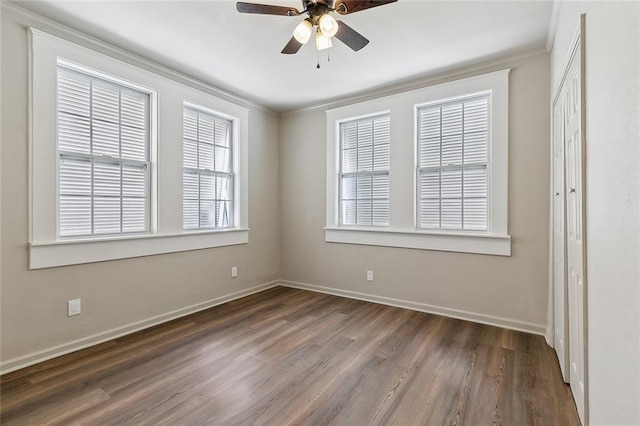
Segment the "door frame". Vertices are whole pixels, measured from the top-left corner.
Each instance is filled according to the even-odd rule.
[[[569,49],[563,65],[563,74],[558,84],[554,89],[551,105],[551,118],[554,119],[553,108],[558,101],[563,87],[568,75],[571,63],[576,54],[580,51],[580,112],[580,127],[581,149],[582,209],[581,213],[582,219],[581,229],[582,233],[583,277],[584,290],[582,303],[583,307],[583,345],[582,349],[584,376],[583,425],[589,425],[589,416],[588,331],[588,296],[587,258],[586,211],[587,202],[586,189],[586,160],[587,156],[586,131],[586,62],[585,58],[586,46],[585,38],[586,14],[581,14]],[[550,295],[555,298],[555,292],[553,276],[554,259],[553,236],[553,202],[554,192],[553,187],[554,169],[550,167],[551,172],[550,195],[550,239],[549,243],[550,251]],[[551,314],[553,321],[552,331],[546,339],[555,342],[555,319],[554,315],[555,309],[555,300],[550,305]],[[564,303],[564,317],[566,327],[569,323],[568,303]],[[554,145],[552,124],[551,129],[551,161],[553,166],[553,151]],[[570,377],[570,366],[568,362],[565,368],[568,380]],[[568,353],[570,345],[565,334],[565,349]],[[566,258],[564,265],[566,276],[567,264]],[[566,213],[566,199],[565,201],[565,217]],[[565,227],[565,241],[567,236]],[[565,286],[569,283],[565,281]]]
[[[556,115],[556,106],[561,105],[562,99],[558,96],[552,106],[551,168],[550,231],[550,305],[549,310],[551,317],[551,333],[547,339],[551,341],[550,346],[556,349],[556,353],[560,366],[562,377],[565,382],[569,383],[570,364],[568,342],[569,332],[568,282],[566,233],[567,229],[566,210],[566,181],[565,170],[566,154],[564,144],[564,109],[561,108],[559,116]],[[561,357],[558,351],[558,335],[556,331],[561,327],[557,326],[558,319],[556,315],[557,303],[556,296],[558,292],[556,278],[556,223],[556,202],[562,203],[562,236],[563,240],[562,249],[563,269],[562,273],[563,279],[563,288],[561,292],[563,296],[562,305],[562,314],[563,352]],[[561,173],[562,188],[558,190],[556,186],[556,174],[557,170],[556,165],[556,152],[558,143],[562,144]],[[556,140],[556,128],[559,124],[561,130],[560,141]],[[565,86],[561,84],[560,90]],[[559,202],[557,198],[561,197]]]

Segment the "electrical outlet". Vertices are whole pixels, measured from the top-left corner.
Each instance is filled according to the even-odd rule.
[[[69,317],[81,314],[81,299],[75,299],[73,300],[69,300],[68,303],[68,315]]]
[[[374,274],[372,270],[367,270],[367,281],[371,281],[370,282],[374,281]]]
[[[231,269],[231,276],[232,278],[236,278],[238,275],[238,270],[236,266],[233,266]]]

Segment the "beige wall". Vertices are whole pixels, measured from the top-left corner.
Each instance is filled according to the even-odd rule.
[[[27,271],[27,74],[25,29],[5,13],[2,24],[2,178],[2,252],[1,291],[2,363],[17,364],[16,359],[55,349],[97,335],[283,277],[282,279],[397,299],[439,307],[485,321],[502,320],[516,327],[544,329],[547,298],[546,288],[548,185],[548,56],[544,54],[485,67],[483,73],[511,66],[510,103],[510,128],[509,231],[513,239],[513,257],[504,257],[325,243],[323,227],[325,223],[325,192],[326,118],[323,110],[284,115],[282,119],[254,108],[250,111],[249,165],[250,243],[246,245],[32,271]],[[83,314],[72,318],[66,317],[66,300],[82,297]],[[374,269],[375,283],[365,282],[365,269]],[[240,276],[233,280],[229,277],[230,266],[239,266]]]
[[[254,108],[249,113],[249,244],[236,246],[32,271],[28,271],[27,224],[27,34],[25,29],[6,13],[2,17],[2,189],[1,328],[2,336],[1,361],[11,367],[16,359],[92,336],[275,280],[280,276],[279,208],[279,117]],[[82,315],[70,318],[66,314],[66,301],[75,298],[82,298]],[[230,268],[238,265],[239,278],[230,279]]]
[[[558,86],[566,56],[580,13],[587,12],[586,60],[587,118],[588,371],[591,424],[640,424],[640,230],[640,91],[639,85],[640,3],[565,2],[561,4],[551,62],[545,54],[512,62],[510,108],[509,231],[513,238],[512,258],[324,243],[326,119],[322,109],[285,115],[282,119],[253,108],[250,113],[249,165],[250,243],[245,245],[34,271],[27,271],[27,97],[26,32],[6,14],[2,17],[2,132],[0,170],[1,194],[0,295],[1,359],[3,363],[63,345],[280,278],[364,294],[400,299],[492,317],[544,326],[547,300],[549,154],[549,94]],[[81,297],[84,311],[79,317],[66,317],[66,300]],[[375,283],[365,282],[365,269],[375,270]],[[230,266],[239,266],[240,277],[229,279]]]
[[[552,53],[551,70],[555,90],[560,81],[572,39],[581,13],[586,13],[585,37],[586,133],[586,161],[587,327],[588,354],[587,367],[589,416],[591,425],[640,425],[640,141],[640,2],[563,2],[560,6],[558,26]]]
[[[479,319],[506,319],[511,325],[545,329],[547,307],[549,144],[549,56],[542,54],[486,68],[484,72],[510,67],[509,178],[509,232],[513,239],[512,256],[506,257],[327,243],[324,238],[326,174],[326,114],[320,109],[283,115],[280,158],[281,168],[281,198],[282,278],[286,280],[364,294],[392,298],[466,312]],[[374,269],[375,281],[371,283],[366,281],[366,269]]]

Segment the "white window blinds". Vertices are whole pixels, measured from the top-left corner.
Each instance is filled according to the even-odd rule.
[[[389,226],[389,178],[390,156],[390,117],[388,113],[379,116],[340,123],[339,131],[340,137],[339,204],[340,224],[346,226]]]
[[[233,185],[234,179],[232,163],[232,136],[233,122],[229,120],[201,110],[185,106],[183,114],[183,229],[225,228],[233,228]]]
[[[149,111],[150,95],[86,73],[59,66],[57,80],[57,138],[59,159],[58,178],[58,232],[61,237],[145,232],[149,230],[149,202],[150,198],[149,179]]]
[[[418,109],[418,168],[417,172],[418,202],[418,216],[419,226],[426,229],[484,231],[488,230],[488,177],[487,173],[489,141],[489,93],[456,101],[435,103]]]

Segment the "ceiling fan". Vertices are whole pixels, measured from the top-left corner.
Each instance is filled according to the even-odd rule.
[[[245,13],[290,16],[298,16],[306,13],[308,16],[294,28],[293,36],[280,53],[287,54],[296,54],[301,47],[309,41],[316,27],[315,34],[316,46],[318,50],[323,50],[332,46],[331,37],[335,37],[357,52],[368,44],[369,40],[343,22],[335,19],[329,13],[334,12],[344,15],[395,2],[398,0],[302,0],[303,11],[290,7],[241,2],[237,2],[236,7],[238,12]]]

